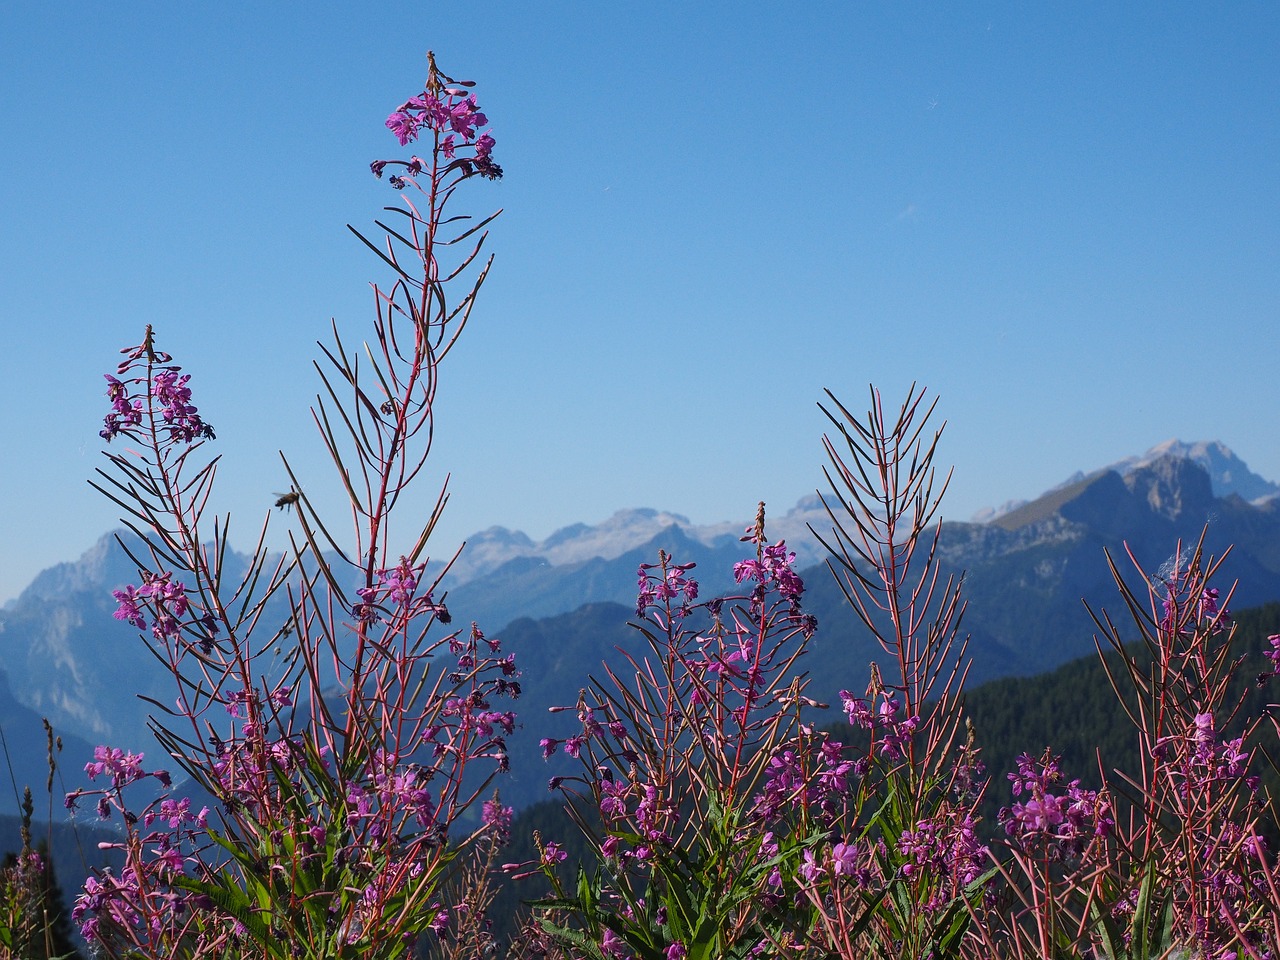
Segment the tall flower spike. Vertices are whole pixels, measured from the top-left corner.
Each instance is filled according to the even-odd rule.
[[[455,81],[439,73],[433,54],[428,53],[429,69],[423,91],[400,104],[387,118],[385,125],[404,147],[428,133],[435,141],[433,155],[438,160],[441,156],[448,161],[441,170],[433,166],[430,172],[434,174],[458,173],[464,178],[477,174],[489,179],[500,179],[504,171],[491,157],[496,138],[485,129],[489,119],[479,108],[475,95],[466,89],[471,83]],[[373,161],[369,168],[380,179],[389,166],[402,168],[402,172],[389,175],[388,181],[395,189],[403,189],[427,169],[426,162],[416,155],[406,160],[391,159]]]

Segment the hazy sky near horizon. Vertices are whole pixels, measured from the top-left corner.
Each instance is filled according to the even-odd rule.
[[[233,544],[248,547],[284,478],[276,450],[288,452],[317,499],[336,487],[306,410],[319,385],[311,363],[333,317],[349,341],[368,335],[373,281],[387,274],[345,227],[367,227],[394,195],[368,172],[369,160],[404,155],[382,121],[422,84],[427,48],[450,75],[474,79],[506,178],[468,183],[461,205],[479,215],[504,207],[489,239],[496,266],[439,390],[436,448],[420,502],[450,472],[453,495],[434,554],[495,523],[541,537],[570,522],[597,522],[621,507],[654,506],[704,523],[751,516],[758,498],[782,512],[821,484],[822,388],[861,410],[872,382],[894,406],[913,381],[937,394],[948,425],[939,456],[956,469],[944,516],[957,519],[1171,439],[1222,439],[1265,478],[1280,480],[1276,323],[1280,284],[1280,8],[1273,4],[512,3],[15,3],[0,10],[0,313],[7,364],[0,381],[0,603],[47,565],[74,558],[116,524],[117,509],[86,485],[100,459],[104,374],[149,323],[187,373],[223,456],[217,506],[234,514]]]

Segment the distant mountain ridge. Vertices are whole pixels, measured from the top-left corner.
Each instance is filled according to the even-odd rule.
[[[1075,658],[1092,656],[1095,627],[1082,601],[1125,617],[1104,553],[1108,550],[1135,587],[1143,584],[1125,556],[1128,551],[1154,576],[1179,546],[1188,547],[1205,531],[1205,550],[1218,557],[1234,544],[1217,582],[1225,595],[1240,581],[1230,605],[1243,609],[1280,599],[1280,502],[1273,499],[1256,506],[1236,496],[1216,497],[1209,474],[1195,461],[1168,452],[1126,472],[1106,471],[1093,474],[1042,496],[991,524],[944,523],[939,549],[942,575],[962,576],[968,605],[962,626],[969,638],[970,686],[1002,677],[1036,675]],[[599,676],[601,660],[626,667],[612,652],[615,644],[634,654],[638,636],[625,628],[628,607],[597,604],[547,619],[515,621],[502,633],[526,668],[524,726],[512,739],[513,757],[535,756],[539,736],[565,737],[571,732],[572,715],[547,716],[545,706],[572,704],[587,671]],[[840,689],[865,690],[870,662],[891,659],[852,614],[838,584],[826,569],[814,566],[803,571],[805,611],[818,616],[818,635],[800,666],[811,678],[806,694],[823,703],[838,703]],[[513,803],[536,801],[539,776],[569,773],[558,756],[532,770],[535,782],[529,783],[528,761],[509,786]],[[719,593],[728,560],[698,558],[706,596]],[[512,592],[534,591],[540,583],[550,595],[557,573],[552,567],[526,569],[529,580]]]
[[[688,540],[714,549],[737,542],[754,516],[754,510],[741,520],[699,525],[680,514],[648,508],[623,509],[597,524],[576,523],[556,530],[542,541],[534,541],[524,533],[496,525],[468,537],[463,551],[450,570],[451,583],[457,586],[490,574],[514,560],[532,557],[551,566],[573,566],[594,560],[612,561],[674,528]],[[811,493],[782,515],[769,511],[766,517],[772,540],[785,540],[797,552],[799,564],[808,565],[821,559],[821,549],[808,532],[807,523],[825,523],[827,515],[817,495]]]
[[[1280,498],[1265,492],[1275,487],[1255,476],[1222,445],[1169,444],[1159,454],[1131,458],[1115,469],[1082,474],[986,523],[945,523],[938,551],[944,573],[964,577],[973,682],[1041,672],[1092,650],[1093,627],[1080,601],[1114,607],[1117,597],[1103,554],[1105,548],[1123,565],[1128,550],[1153,574],[1180,542],[1194,542],[1208,523],[1206,549],[1219,556],[1233,544],[1220,587],[1241,583],[1231,605],[1241,609],[1280,599]],[[697,526],[675,513],[628,509],[599,524],[566,526],[538,544],[522,534],[494,527],[472,539],[462,557],[474,548],[481,558],[451,571],[446,601],[457,623],[476,621],[491,635],[504,638],[524,671],[525,703],[512,747],[550,733],[545,706],[572,704],[585,679],[618,643],[630,648],[637,635],[625,624],[634,609],[637,563],[654,561],[660,549],[682,561],[696,561],[704,598],[731,589],[733,565],[749,548],[738,540],[747,522]],[[173,682],[143,650],[133,629],[113,619],[112,590],[137,579],[135,570],[109,535],[77,561],[46,569],[0,617],[0,637],[14,698],[25,709],[51,718],[57,730],[89,741],[154,751],[144,720],[154,708],[134,697],[138,692],[170,703]],[[796,550],[806,583],[805,608],[819,618],[818,634],[807,662],[815,698],[836,703],[839,689],[864,689],[868,662],[886,656],[853,616],[829,571],[813,564],[822,556],[805,523],[826,531],[831,521],[815,495],[783,514],[769,514],[768,533]],[[540,759],[510,800],[529,801],[543,774]],[[1197,448],[1236,484],[1225,495],[1198,459]],[[288,619],[283,607],[263,616],[269,630]],[[1240,491],[1263,493],[1246,501]]]
[[[1228,447],[1220,441],[1198,441],[1189,443],[1176,439],[1170,439],[1154,446],[1143,454],[1131,456],[1086,474],[1080,470],[1044,494],[1051,494],[1078,483],[1084,479],[1112,472],[1125,476],[1164,457],[1187,460],[1201,466],[1208,474],[1214,496],[1224,498],[1234,495],[1257,506],[1280,494],[1280,484],[1267,480],[1256,474]],[[971,517],[972,522],[982,523],[992,522],[1031,501],[1016,498],[995,507],[982,508]]]

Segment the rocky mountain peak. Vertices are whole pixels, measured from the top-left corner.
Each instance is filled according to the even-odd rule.
[[[976,523],[994,522],[1031,503],[1073,487],[1088,478],[1113,470],[1124,478],[1166,459],[1193,464],[1202,469],[1208,478],[1212,497],[1223,498],[1235,495],[1256,505],[1266,500],[1280,496],[1280,485],[1255,474],[1230,448],[1220,441],[1185,442],[1178,439],[1169,439],[1152,447],[1143,454],[1129,457],[1088,473],[1078,471],[1034,501],[1010,500],[998,507],[980,509],[970,519]],[[1162,513],[1172,508],[1166,496],[1156,493],[1156,497],[1163,506],[1159,508]],[[1172,479],[1171,468],[1162,468],[1167,479]],[[1199,483],[1197,479],[1190,479],[1191,484]]]
[[[1221,499],[1235,494],[1250,502],[1280,494],[1280,486],[1257,475],[1226,445],[1220,441],[1199,441],[1187,443],[1177,439],[1171,439],[1158,444],[1139,457],[1132,457],[1111,466],[1124,475],[1153,464],[1157,461],[1167,457],[1195,463],[1205,470],[1210,480],[1213,495]]]
[[[1187,518],[1204,520],[1212,511],[1214,493],[1211,476],[1201,463],[1171,451],[1131,471],[1124,479],[1125,486],[1132,493],[1143,498],[1152,511],[1171,520]]]

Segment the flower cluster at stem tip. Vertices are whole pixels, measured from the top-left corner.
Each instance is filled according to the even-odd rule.
[[[1196,596],[1186,592],[1193,581],[1191,571],[1179,571],[1165,585],[1165,594],[1162,600],[1161,631],[1167,635],[1177,634],[1186,637],[1194,630],[1203,630],[1213,634],[1220,634],[1231,626],[1232,619],[1230,610],[1219,606],[1220,593],[1217,588],[1199,586]]]
[[[847,690],[841,690],[840,695],[844,711],[850,725],[872,731],[879,731],[877,750],[880,755],[891,761],[902,759],[906,753],[907,747],[920,724],[920,716],[913,716],[899,719],[898,715],[901,708],[898,698],[886,690],[879,691],[880,702],[874,711],[870,700],[856,697]]]
[[[434,136],[433,161],[427,161],[415,155],[408,160],[378,160],[371,163],[371,171],[380,179],[388,166],[404,167],[403,174],[389,175],[389,183],[397,189],[403,189],[410,178],[415,178],[425,171],[437,176],[457,171],[465,178],[474,174],[496,180],[503,176],[502,168],[492,160],[492,151],[496,141],[490,132],[481,130],[489,124],[486,115],[479,110],[476,99],[466,88],[472,85],[469,81],[456,81],[438,72],[432,55],[428,53],[430,71],[425,89],[401,104],[386,120],[386,127],[395,135],[401,146],[408,146],[426,132]],[[440,156],[449,162],[439,168]]]
[[[172,364],[170,355],[154,349],[151,328],[148,324],[143,344],[121,350],[127,358],[119,364],[117,375],[105,374],[108,385],[107,397],[112,401],[112,410],[104,417],[104,427],[99,434],[108,443],[120,434],[136,439],[148,411],[159,416],[161,428],[166,432],[169,442],[189,445],[199,440],[216,438],[213,427],[202,419],[193,403],[188,374],[179,375],[182,367]],[[134,373],[140,366],[144,372]]]
[[[151,629],[154,637],[161,641],[176,638],[180,632],[183,618],[188,614],[190,607],[185,584],[171,582],[171,573],[156,575],[144,573],[142,586],[127,585],[122,589],[112,591],[118,606],[113,616],[141,630],[146,628],[145,609],[149,606],[154,612]],[[212,639],[219,631],[216,618],[209,612],[194,619],[202,628],[201,650],[208,655],[212,646]]]
[[[1063,780],[1058,758],[1048,755],[1037,760],[1024,753],[1017,758],[1018,770],[1007,775],[1015,798],[1029,793],[1028,798],[1000,811],[998,819],[1008,836],[1025,847],[1036,843],[1051,847],[1065,859],[1078,858],[1086,845],[1094,838],[1108,838],[1116,827],[1110,802],[1105,793],[1081,788],[1079,779],[1070,781],[1056,793],[1051,790]]]

